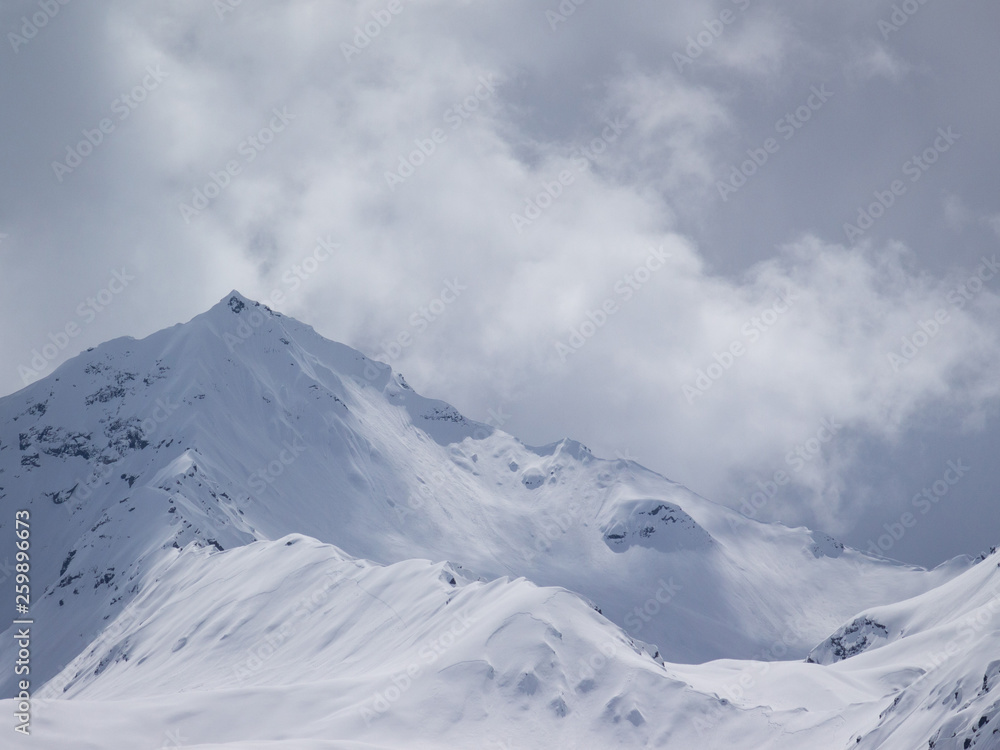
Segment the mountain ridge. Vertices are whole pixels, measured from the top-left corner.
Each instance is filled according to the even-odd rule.
[[[871,557],[818,532],[761,523],[699,496],[633,461],[601,459],[570,438],[533,448],[492,425],[468,419],[444,401],[422,397],[387,365],[319,335],[312,328],[234,292],[194,319],[141,339],[117,338],[67,361],[46,378],[0,400],[0,497],[30,510],[35,528],[33,580],[38,641],[53,645],[35,657],[36,679],[57,695],[105,700],[135,692],[146,668],[129,662],[141,642],[161,657],[179,621],[153,611],[146,619],[159,635],[152,641],[122,625],[150,597],[184,602],[175,581],[205,580],[206,608],[226,595],[227,577],[203,577],[253,549],[266,549],[276,571],[287,561],[289,582],[300,574],[295,549],[331,548],[344,565],[401,572],[425,559],[446,588],[523,581],[541,591],[566,591],[570,599],[528,596],[542,612],[551,600],[561,602],[545,617],[596,624],[556,658],[558,668],[525,665],[539,688],[494,699],[533,706],[539,689],[549,696],[539,715],[563,718],[588,703],[586,680],[569,679],[570,663],[609,639],[627,646],[644,663],[661,710],[674,685],[694,685],[728,660],[780,661],[775,672],[823,668],[804,660],[865,612],[924,596],[931,604],[950,581],[960,591],[976,568],[960,557],[931,570]],[[619,711],[612,693],[601,693],[608,720],[593,730],[606,733],[624,722],[635,729],[628,742],[656,742],[651,707]],[[236,659],[223,641],[198,641],[195,659]],[[699,692],[699,711],[732,713],[707,686]],[[472,642],[493,670],[506,657],[488,648],[492,632]],[[522,637],[529,651],[553,636],[526,624]],[[612,682],[625,679],[631,668],[617,656],[607,658]],[[491,682],[475,682],[489,671],[465,674],[477,695],[493,695]],[[253,582],[241,584],[254,601],[275,595]],[[13,694],[10,673],[0,676],[0,695]],[[302,657],[289,645],[278,665]],[[490,610],[499,605],[490,595],[480,605]],[[405,590],[393,587],[391,596],[406,601]],[[700,665],[692,678],[681,664]],[[767,736],[767,721],[751,730]],[[8,629],[0,655],[10,652]],[[238,618],[218,632],[234,632]],[[315,540],[300,548],[301,533]]]

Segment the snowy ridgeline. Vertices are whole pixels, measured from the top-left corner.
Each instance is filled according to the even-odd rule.
[[[118,339],[75,358],[44,379],[0,402],[0,498],[20,499],[33,517],[33,740],[36,747],[484,748],[621,747],[917,748],[1000,747],[997,718],[1000,591],[996,555],[978,563],[957,559],[931,572],[871,558],[820,533],[756,523],[626,460],[602,461],[573,440],[533,448],[440,402],[419,396],[391,369],[235,293],[200,317],[142,340]],[[0,674],[3,695],[14,696],[13,674]],[[13,657],[11,632],[0,643],[1,658]]]

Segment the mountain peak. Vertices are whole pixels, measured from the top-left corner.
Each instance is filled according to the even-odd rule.
[[[232,290],[226,298],[222,299],[232,312],[238,314],[251,302],[236,290]]]
[[[807,607],[817,616],[785,645],[802,658],[837,625],[862,608],[923,591],[950,572],[927,573],[865,558],[854,550],[817,558],[808,531],[762,526],[634,464],[595,457],[583,444],[567,438],[536,449],[487,424],[468,419],[451,405],[413,392],[389,365],[325,338],[303,324],[233,290],[205,314],[140,340],[119,338],[67,363],[29,392],[0,399],[0,497],[20,498],[46,528],[34,574],[40,595],[39,619],[53,624],[44,641],[63,644],[35,662],[39,674],[49,676],[88,644],[106,619],[118,614],[160,567],[190,545],[221,551],[303,532],[352,556],[390,565],[408,559],[457,560],[484,580],[519,577],[576,591],[598,604],[605,615],[676,662],[753,656],[780,636],[772,625]],[[753,596],[724,601],[724,592],[750,585]],[[863,596],[856,591],[856,568],[867,572]],[[804,592],[802,601],[783,597],[789,586]],[[674,617],[651,618],[669,601]],[[745,583],[747,565],[753,565],[752,583]]]
[[[233,289],[218,302],[211,310],[226,309],[235,314],[239,314],[248,309],[257,309],[261,308],[271,314],[276,316],[281,314],[256,300],[241,293],[240,291]]]

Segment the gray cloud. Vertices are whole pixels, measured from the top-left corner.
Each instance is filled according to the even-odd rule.
[[[736,505],[776,473],[831,418],[844,426],[760,511],[761,517],[815,525],[862,546],[934,476],[950,449],[983,458],[997,442],[997,278],[959,305],[948,298],[998,249],[996,102],[987,84],[1000,56],[992,37],[999,10],[985,1],[954,7],[925,3],[891,32],[893,3],[700,2],[646,7],[585,2],[552,26],[559,3],[406,2],[303,2],[241,3],[221,15],[210,2],[66,4],[25,44],[3,48],[0,233],[6,319],[0,389],[11,393],[24,383],[17,370],[48,344],[59,349],[50,366],[113,335],[143,335],[197,314],[234,287],[304,319],[326,335],[391,361],[423,393],[448,399],[475,418],[500,407],[513,415],[504,428],[537,443],[572,434],[603,455],[625,452],[714,499]],[[997,541],[987,523],[994,469],[982,466],[951,494],[951,512],[896,545],[891,553],[928,564]],[[943,309],[948,316],[911,361],[894,369],[891,359]],[[17,1],[0,14],[4,34],[17,33],[39,4]],[[949,126],[961,137],[924,169],[912,166]],[[859,238],[846,235],[861,210],[881,214]],[[723,371],[696,398],[684,393],[714,364]],[[68,174],[51,166],[69,150],[90,151]],[[450,305],[432,305],[447,283],[466,287]],[[898,179],[906,189],[879,210],[875,204]],[[746,182],[722,196],[736,169]],[[779,312],[774,302],[791,291],[793,305]],[[734,343],[746,350],[723,368]],[[57,347],[69,323],[80,330]],[[649,263],[654,247],[671,257]]]

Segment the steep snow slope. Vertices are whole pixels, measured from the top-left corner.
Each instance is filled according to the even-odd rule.
[[[523,580],[469,581],[451,566],[411,560],[384,567],[350,558],[337,549],[298,535],[222,552],[189,550],[173,554],[155,572],[155,581],[54,682],[68,698],[118,707],[120,702],[156,696],[172,706],[204,706],[178,723],[177,729],[196,743],[287,737],[364,740],[396,747],[402,737],[437,737],[435,746],[462,746],[475,736],[502,736],[520,723],[519,742],[529,726],[551,738],[553,747],[599,742],[606,747],[641,747],[663,728],[663,709],[675,702],[714,705],[715,698],[690,692],[643,649],[574,594],[561,589],[543,589]],[[241,703],[275,707],[208,733],[205,717],[238,697]],[[103,747],[108,731],[85,722],[75,737]],[[138,724],[130,728],[132,747],[155,746],[156,733]],[[171,697],[179,688],[200,694],[196,702]],[[298,719],[294,722],[274,721],[273,714],[288,711]],[[756,731],[766,737],[766,721]]]
[[[254,748],[497,748],[746,748],[774,750],[964,748],[997,749],[1000,632],[993,618],[1000,612],[1000,573],[994,556],[941,588],[895,608],[939,623],[886,646],[828,666],[802,661],[754,662],[726,660],[699,665],[663,664],[649,647],[629,637],[572,592],[505,578],[475,582],[454,565],[412,560],[381,567],[299,534],[221,552],[194,546],[168,553],[150,573],[150,583],[89,647],[50,682],[45,693],[71,699],[35,701],[36,729],[31,746],[42,750],[73,749],[130,750],[143,747]],[[978,596],[984,590],[991,596],[948,617],[955,595]],[[915,640],[947,622],[951,630],[924,644]],[[977,633],[955,639],[965,628]]]
[[[127,338],[109,342],[66,363],[52,375],[0,401],[0,500],[32,511],[38,639],[52,645],[36,656],[37,678],[48,679],[85,648],[149,580],[147,574],[172,550],[193,543],[219,550],[303,532],[354,555],[386,564],[413,558],[458,561],[479,578],[523,577],[543,586],[561,586],[582,594],[631,635],[655,644],[670,661],[697,662],[719,657],[798,658],[858,610],[919,594],[955,576],[968,565],[960,560],[931,572],[865,556],[805,529],[760,524],[702,498],[633,462],[600,460],[571,439],[533,448],[490,426],[468,420],[446,403],[421,397],[388,368],[234,292],[202,316],[139,341]],[[12,674],[0,674],[0,694],[10,695]],[[0,533],[7,534],[13,518],[0,517]],[[0,656],[11,648],[8,631],[0,645]]]
[[[874,723],[858,735],[857,747],[863,750],[927,747],[942,750],[956,748],[1000,749],[1000,558],[995,552],[960,577],[913,599],[863,612],[817,647],[809,657],[815,661],[831,664],[830,671],[855,674],[876,673],[910,677]]]
[[[698,691],[717,694],[742,711],[765,711],[783,730],[772,746],[786,748],[856,748],[863,750],[955,750],[959,748],[1000,749],[1000,555],[994,554],[953,580],[911,600],[861,613],[819,645],[807,661],[763,662],[724,660],[701,665],[665,665],[674,678],[684,680]],[[713,748],[717,728],[733,724],[735,720],[720,707],[701,730]],[[757,747],[749,742],[734,747]]]

